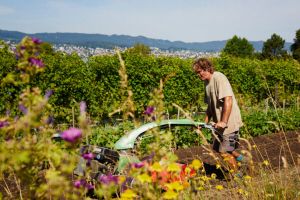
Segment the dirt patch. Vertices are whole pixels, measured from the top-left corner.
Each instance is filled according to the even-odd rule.
[[[252,138],[247,141],[241,140],[240,143],[239,151],[246,150],[251,154],[254,163],[261,163],[265,161],[269,161],[271,168],[282,168],[288,165],[292,166],[299,165],[300,155],[300,131],[274,133],[269,135],[265,135]],[[211,154],[209,150],[212,146],[197,146],[193,147],[184,149],[179,149],[174,152],[179,158],[179,161],[185,163],[192,161],[194,159],[201,159],[205,163],[209,165],[215,165],[216,159]],[[216,153],[217,159],[220,159],[217,154]]]

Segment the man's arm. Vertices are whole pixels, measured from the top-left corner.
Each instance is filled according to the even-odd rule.
[[[228,120],[231,113],[232,107],[232,96],[228,96],[224,97],[224,102],[222,112],[221,119],[222,120],[218,122],[215,126],[217,128],[219,128],[223,129],[227,127]]]

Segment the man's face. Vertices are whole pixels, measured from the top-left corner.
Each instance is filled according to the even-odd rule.
[[[202,70],[204,69],[200,69],[196,71],[197,74],[200,79],[204,81],[206,80],[210,80],[212,74],[208,71]]]

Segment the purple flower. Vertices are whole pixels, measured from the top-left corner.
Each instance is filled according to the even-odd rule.
[[[82,101],[80,103],[80,113],[82,113],[86,112],[86,102]]]
[[[31,58],[28,59],[28,60],[31,64],[36,66],[40,68],[44,67],[44,63],[39,59],[31,57]]]
[[[92,153],[86,153],[81,156],[86,160],[92,160],[94,158],[94,154]]]
[[[53,90],[47,90],[44,97],[45,97],[46,100],[47,98],[47,101],[52,94],[53,94]]]
[[[81,139],[82,134],[81,130],[76,128],[69,128],[69,129],[61,133],[61,138],[64,139],[64,140],[72,143],[77,141],[80,137]]]
[[[5,121],[0,121],[0,128],[2,128],[9,125],[9,121],[8,123],[5,119]]]
[[[99,181],[103,184],[108,185],[111,183],[118,184],[118,180],[119,180],[118,176],[115,176],[110,174],[108,175],[102,175],[99,177]]]
[[[74,186],[77,188],[80,188],[81,184],[81,180],[78,180],[74,182]]]
[[[46,121],[46,124],[53,124],[54,123],[54,119],[53,116],[49,116]]]
[[[82,186],[88,189],[89,190],[91,190],[95,188],[94,185],[91,184],[86,181],[87,180],[82,179],[80,180],[78,180],[73,183],[74,187],[79,188]]]
[[[73,185],[77,188],[81,188],[79,187],[84,186],[88,183],[83,179],[75,181]]]
[[[23,104],[21,104],[19,105],[19,109],[23,114],[27,114],[28,110]]]
[[[26,48],[27,47],[23,45],[19,48],[22,50],[25,50]]]
[[[20,56],[19,54],[15,54],[15,59],[18,60],[19,60]]]
[[[148,106],[144,112],[145,115],[151,115],[154,111],[155,108],[152,106]]]
[[[37,38],[32,37],[32,41],[36,44],[41,44],[42,42],[43,41]]]
[[[132,163],[132,166],[135,168],[141,168],[145,166],[145,163],[144,162],[141,162],[137,163]]]
[[[94,185],[93,185],[89,183],[88,183],[84,186],[89,190],[93,190],[95,188]]]

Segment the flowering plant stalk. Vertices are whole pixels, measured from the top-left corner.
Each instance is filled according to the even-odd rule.
[[[62,145],[55,144],[50,137],[56,132],[53,128],[49,119],[49,112],[51,105],[47,102],[53,93],[51,90],[45,91],[45,95],[42,95],[42,91],[38,88],[27,85],[20,96],[19,107],[21,115],[17,116],[12,116],[8,115],[0,120],[0,133],[2,139],[0,147],[0,182],[6,184],[4,197],[16,199],[57,199],[63,197],[67,199],[82,199],[85,193],[85,189],[76,191],[70,178],[77,161],[76,155],[77,147],[75,144],[66,150]],[[25,85],[29,83],[30,79],[37,75],[38,73],[43,72],[45,66],[43,62],[39,57],[39,51],[42,41],[36,38],[25,37],[16,48],[16,58],[18,61],[13,82],[19,85]],[[84,124],[85,120],[83,113],[80,119],[82,122],[83,129],[64,131],[66,141],[73,142],[81,138],[81,133],[86,134],[88,129]],[[18,188],[12,192],[11,188]],[[15,75],[19,74],[19,78]]]

